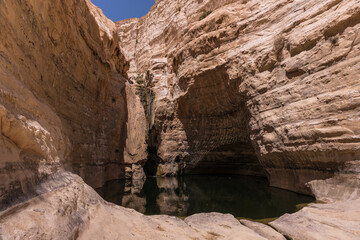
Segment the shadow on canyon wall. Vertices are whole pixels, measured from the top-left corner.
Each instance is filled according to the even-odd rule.
[[[240,93],[238,87],[242,79],[230,79],[227,73],[226,67],[222,66],[203,73],[195,77],[196,81],[186,89],[187,93],[178,99],[178,116],[182,124],[189,143],[189,147],[190,157],[184,159],[187,166],[184,173],[191,174],[236,174],[260,176],[265,176],[265,172],[260,165],[251,142],[250,137],[249,123],[250,115],[246,105],[246,98],[245,94]],[[180,86],[188,86],[189,79],[180,79]]]

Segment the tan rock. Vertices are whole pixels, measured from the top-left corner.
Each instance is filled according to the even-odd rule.
[[[263,240],[267,239],[259,235],[249,228],[244,226],[230,214],[210,213],[203,213],[199,214],[196,214],[186,218],[185,221],[188,225],[198,231],[202,231],[206,238],[211,239],[255,239]]]
[[[332,178],[324,180],[315,180],[309,183],[310,187],[317,199],[327,204],[311,204],[298,212],[293,214],[286,214],[269,224],[283,234],[288,236],[292,239],[325,239],[360,239],[360,230],[359,226],[360,210],[359,186],[360,172],[360,161],[354,161],[346,164],[346,166]]]
[[[316,0],[312,1],[262,0],[243,1],[189,0],[170,1],[158,0],[148,15],[140,19],[132,19],[112,23],[89,0],[47,1],[24,0],[20,2],[0,0],[0,212],[0,239],[263,239],[270,229],[248,221],[249,228],[241,224],[232,215],[215,213],[194,215],[183,220],[166,216],[148,216],[105,202],[79,177],[62,169],[69,169],[79,174],[91,186],[98,187],[108,180],[127,177],[132,178],[127,187],[132,194],[123,201],[143,212],[145,199],[136,196],[145,180],[143,168],[146,158],[146,131],[150,131],[148,142],[158,165],[159,175],[175,175],[181,173],[203,173],[212,169],[219,172],[268,176],[271,185],[305,193],[313,192],[324,204],[313,204],[294,214],[286,214],[270,224],[281,233],[295,239],[359,239],[359,184],[358,161],[360,157],[360,90],[359,86],[360,66],[360,8],[358,0]],[[136,92],[140,84],[135,81],[140,76],[146,91],[155,92],[155,99],[146,99],[148,106],[143,107]],[[171,192],[156,199],[167,210],[187,206],[165,205],[175,197]],[[347,162],[344,170],[331,179],[311,181],[308,189],[305,184],[311,180],[329,177]],[[173,183],[162,182],[161,186],[166,189]]]
[[[80,174],[92,187],[98,187],[108,180],[125,177],[125,165],[132,164],[142,166],[146,156],[144,116],[140,101],[134,94],[124,77],[129,66],[119,47],[115,24],[104,16],[89,0],[58,2],[40,2],[27,0],[20,3],[0,1],[0,99],[0,116],[1,120],[0,139],[0,210],[25,193],[31,195],[32,188],[44,178],[53,174],[60,169],[66,168]]]
[[[360,161],[355,161],[347,162],[344,167],[340,172],[336,173],[334,177],[329,179],[323,180],[315,180],[308,183],[313,193],[319,201],[326,202],[330,203],[331,202],[353,200],[360,199]]]
[[[256,232],[258,234],[262,236],[267,239],[272,240],[286,240],[286,238],[278,232],[272,228],[264,224],[247,220],[243,219],[241,219],[240,222],[242,224]]]
[[[232,215],[216,214],[200,214],[189,217],[184,221],[176,217],[162,216],[145,216],[135,211],[108,203],[101,199],[92,188],[87,185],[76,175],[65,172],[54,176],[52,180],[45,182],[37,188],[39,196],[11,208],[4,212],[0,212],[0,238],[4,240],[13,239],[125,239],[195,239],[265,239],[251,230],[241,225]]]
[[[140,101],[139,96],[136,95],[136,91],[135,87],[127,83],[126,86],[126,97],[128,116],[126,127],[127,132],[126,143],[124,151],[124,159],[125,163],[135,163],[140,164],[145,162],[147,158],[147,148],[145,136],[147,134],[146,123],[145,115],[143,106]]]
[[[360,202],[358,198],[357,200],[352,200],[344,201],[328,204],[312,204],[293,214],[286,214],[269,224],[281,233],[288,236],[292,239],[297,240],[326,240],[339,239],[350,240],[360,239],[359,221],[360,211]]]
[[[360,91],[358,82],[359,76],[359,26],[359,5],[357,0],[341,1],[335,0],[301,1],[274,0],[228,1],[217,1],[213,0],[195,1],[157,1],[148,14],[140,19],[125,20],[116,23],[121,42],[121,48],[130,62],[128,74],[130,78],[146,74],[150,76],[148,85],[155,94],[154,111],[158,142],[149,142],[157,151],[158,163],[162,166],[180,166],[165,174],[170,175],[185,172],[196,173],[219,172],[268,176],[271,185],[305,193],[311,193],[304,183],[315,179],[331,177],[334,172],[346,162],[359,159],[359,140],[360,126],[359,117]],[[228,167],[232,164],[244,167]]]

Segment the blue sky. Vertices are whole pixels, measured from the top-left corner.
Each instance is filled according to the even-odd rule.
[[[128,18],[141,17],[147,14],[150,10],[151,6],[155,4],[155,0],[92,0],[93,4],[101,8],[105,15],[114,22]]]

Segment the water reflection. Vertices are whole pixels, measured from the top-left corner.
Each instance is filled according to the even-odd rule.
[[[155,214],[164,214],[178,216],[186,216],[201,212],[215,212],[230,213],[238,217],[244,217],[256,219],[275,217],[279,216],[285,213],[293,213],[297,204],[310,202],[314,200],[313,198],[280,189],[269,187],[266,180],[257,178],[241,176],[187,176],[179,178],[148,178],[145,182],[117,181],[108,182],[105,186],[97,190],[100,195],[106,200],[125,207],[132,208],[142,213],[150,215]]]
[[[189,206],[189,199],[188,195],[184,192],[185,186],[179,187],[179,182],[177,178],[157,178],[156,180],[158,188],[160,192],[156,198],[156,202],[160,212],[159,213],[163,214],[181,216],[186,216]]]

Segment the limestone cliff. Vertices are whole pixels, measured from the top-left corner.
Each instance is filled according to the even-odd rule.
[[[293,239],[359,239],[359,210],[360,162],[360,149],[360,34],[360,5],[358,0],[224,0],[158,0],[148,15],[140,19],[130,19],[115,23],[111,22],[88,0],[26,0],[0,1],[0,239],[240,239],[284,239],[283,234]],[[149,174],[203,173],[207,172],[267,175],[272,185],[307,193],[305,183],[313,179],[324,178],[344,164],[343,169],[331,179],[311,181],[307,184],[317,198],[327,204],[313,204],[294,214],[287,214],[270,223],[278,232],[268,226],[243,220],[239,222],[232,215],[215,213],[193,215],[183,220],[167,216],[147,216],[106,202],[78,176],[68,171],[77,173],[94,188],[108,180],[127,177],[134,177],[133,186],[141,185],[144,165]],[[150,156],[147,160],[146,141]]]
[[[360,107],[359,64],[359,37],[360,8],[357,0],[343,1],[245,1],[157,1],[148,14],[140,19],[130,19],[113,23],[88,1],[56,1],[52,3],[40,3],[30,0],[21,2],[1,1],[0,66],[0,114],[1,118],[0,171],[0,199],[6,204],[24,193],[30,193],[33,186],[45,177],[65,168],[78,173],[93,187],[101,186],[104,181],[126,177],[143,178],[143,165],[149,174],[170,175],[184,173],[230,173],[268,176],[272,185],[301,192],[309,192],[304,185],[308,181],[329,176],[347,161],[359,159]],[[150,156],[147,161],[146,140]]]
[[[26,0],[22,1],[0,1],[0,177],[0,209],[24,194],[31,194],[33,186],[45,178],[64,168],[78,173],[86,182],[94,187],[99,187],[107,180],[125,177],[125,172],[139,171],[133,164],[139,164],[146,159],[144,112],[139,99],[129,85],[127,87],[125,78],[128,65],[119,47],[115,24],[104,16],[100,10],[87,1],[66,0],[62,1],[41,1]]]
[[[150,117],[149,146],[151,156],[149,172],[168,175],[187,173],[223,172],[240,174],[265,175],[269,178],[271,185],[302,192],[310,192],[305,187],[305,183],[313,179],[328,177],[347,161],[360,159],[360,81],[360,33],[360,5],[358,0],[317,0],[313,1],[281,0],[263,1],[259,0],[239,1],[193,0],[163,1],[156,2],[146,17],[121,21],[116,23],[124,56],[130,60],[129,77],[135,81],[140,77],[155,94],[153,117]]]

